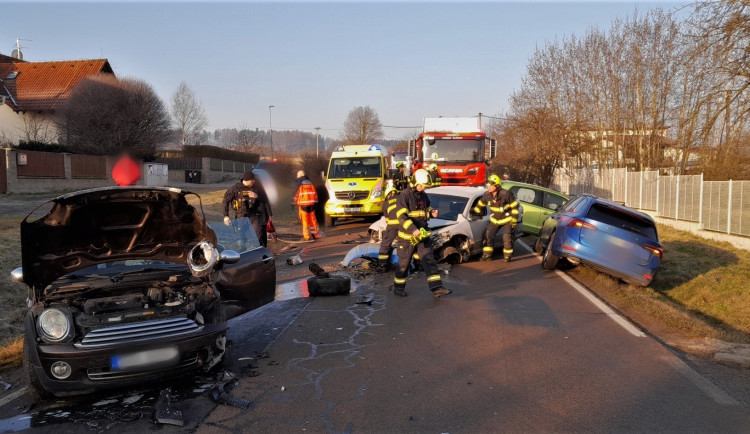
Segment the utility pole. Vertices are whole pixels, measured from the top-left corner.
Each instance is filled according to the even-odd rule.
[[[269,131],[270,141],[271,157],[272,162],[274,158],[273,146],[272,127],[272,113],[271,109],[275,107],[274,105],[270,105],[268,106],[269,112]]]
[[[322,128],[318,127],[313,128],[316,130],[316,158],[320,157],[319,156],[319,150],[318,152],[319,146],[319,130]]]

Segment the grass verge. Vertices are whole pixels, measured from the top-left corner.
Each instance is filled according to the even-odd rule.
[[[627,284],[583,266],[567,271],[616,308],[657,335],[677,337],[697,338],[706,337],[730,342],[750,343],[750,279],[750,252],[734,248],[731,244],[709,240],[659,224],[658,230],[664,250],[663,262],[651,286],[646,288]]]

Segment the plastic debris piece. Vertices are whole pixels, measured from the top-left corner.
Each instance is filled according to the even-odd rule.
[[[299,254],[297,254],[287,259],[287,264],[292,265],[298,265],[302,263],[303,261]]]
[[[326,278],[330,277],[329,273],[322,269],[319,265],[315,263],[311,263],[308,268],[315,276],[319,277]]]
[[[363,304],[372,305],[374,298],[373,294],[363,294],[365,295],[360,295],[355,298],[355,304]]]
[[[184,426],[183,416],[181,411],[172,407],[169,388],[162,390],[159,398],[155,406],[155,411],[154,418],[157,423],[164,424],[169,424],[179,426]]]
[[[1,386],[6,390],[12,387],[12,385],[4,381],[0,381],[0,386]]]
[[[251,404],[249,400],[238,398],[231,396],[227,390],[228,385],[234,382],[235,377],[232,373],[228,379],[217,383],[210,391],[210,396],[215,403],[231,405],[244,409],[248,409]]]

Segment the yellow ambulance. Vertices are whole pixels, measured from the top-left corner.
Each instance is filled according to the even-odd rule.
[[[330,160],[326,177],[326,187],[329,197],[325,207],[325,226],[333,226],[337,219],[349,217],[381,216],[386,174],[386,162],[380,145],[350,145],[338,146],[333,152]]]

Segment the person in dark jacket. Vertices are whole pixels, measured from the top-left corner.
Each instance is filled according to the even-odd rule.
[[[229,226],[231,223],[229,215],[230,209],[234,209],[235,219],[248,218],[254,230],[261,245],[267,248],[267,233],[266,228],[269,221],[272,221],[272,209],[267,194],[253,172],[247,171],[243,176],[239,182],[228,189],[225,194],[222,202],[222,206],[224,217],[224,223]]]
[[[416,253],[426,274],[428,286],[434,298],[438,298],[453,293],[450,289],[445,288],[442,283],[441,278],[434,255],[428,225],[428,218],[438,218],[438,210],[430,208],[430,199],[423,189],[430,186],[430,177],[426,170],[420,169],[413,174],[412,185],[400,193],[397,199],[397,209],[396,214],[399,222],[397,254],[399,258],[398,267],[395,272],[393,290],[396,295],[404,297],[408,295],[405,288],[409,267],[414,253]]]

